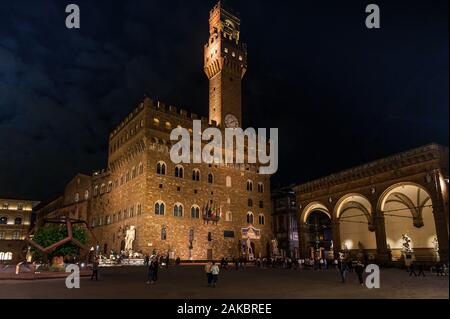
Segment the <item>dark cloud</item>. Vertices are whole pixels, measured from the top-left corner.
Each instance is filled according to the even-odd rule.
[[[244,119],[249,126],[280,128],[280,170],[273,183],[301,182],[432,141],[448,144],[448,1],[381,1],[382,30],[368,31],[364,26],[364,4],[359,1],[336,2],[252,1],[228,1],[242,17],[242,38],[248,43],[249,69],[244,82]],[[105,167],[108,134],[145,95],[177,105],[202,115],[207,115],[207,80],[203,73],[203,46],[208,36],[208,13],[214,2],[197,0],[189,1],[74,1],[81,7],[81,30],[69,30],[64,27],[66,1],[34,0],[0,1],[0,195],[44,199],[62,190],[64,183],[77,172],[88,172]]]

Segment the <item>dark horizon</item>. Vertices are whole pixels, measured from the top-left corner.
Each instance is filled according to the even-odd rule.
[[[273,187],[303,183],[430,143],[448,146],[448,1],[438,1],[431,4],[425,1],[378,1],[381,11],[381,30],[365,29],[365,2],[349,1],[344,4],[331,1],[322,4],[290,2],[262,3],[253,0],[244,2],[226,1],[242,19],[242,39],[248,46],[248,70],[243,83],[243,113],[245,126],[280,129],[279,171],[272,179]],[[208,81],[203,71],[203,46],[208,37],[208,14],[216,1],[133,1],[76,1],[81,9],[81,30],[69,30],[64,27],[66,1],[43,0],[38,5],[31,0],[0,4],[0,190],[0,196],[38,200],[46,200],[62,193],[67,182],[78,173],[89,173],[106,168],[108,134],[147,96],[203,116],[208,113]]]

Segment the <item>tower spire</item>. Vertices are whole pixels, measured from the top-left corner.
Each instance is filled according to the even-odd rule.
[[[219,126],[224,127],[235,126],[240,127],[242,121],[241,98],[241,86],[242,80],[247,68],[247,52],[245,44],[241,43],[240,38],[240,19],[228,9],[224,7],[224,0],[219,0],[210,13],[209,26],[210,24],[210,34],[208,42],[205,46],[204,57],[204,70],[209,80],[209,115],[210,123],[215,123]]]

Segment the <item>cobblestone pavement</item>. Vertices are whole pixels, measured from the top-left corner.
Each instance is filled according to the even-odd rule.
[[[425,278],[409,277],[405,271],[397,269],[381,269],[381,288],[369,290],[364,286],[359,285],[355,273],[349,273],[348,282],[344,284],[340,282],[338,273],[334,270],[324,271],[272,269],[261,269],[250,267],[243,271],[230,270],[222,271],[217,288],[206,288],[206,277],[201,266],[181,266],[160,271],[158,284],[151,285],[145,284],[147,272],[145,267],[131,267],[100,269],[100,279],[97,283],[82,277],[80,289],[66,289],[65,280],[60,279],[27,281],[0,281],[0,298],[54,298],[58,299],[77,298],[162,299],[166,298],[181,299],[304,299],[312,298],[325,299],[356,299],[367,298],[374,299],[444,298],[449,299],[449,283],[447,278],[433,276],[428,273]]]

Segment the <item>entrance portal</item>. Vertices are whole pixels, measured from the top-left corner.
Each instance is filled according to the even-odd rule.
[[[307,231],[306,238],[309,249],[307,250],[311,251],[311,258],[327,258],[332,245],[332,233],[331,220],[329,216],[325,213],[321,211],[313,211],[309,216],[306,221]]]

